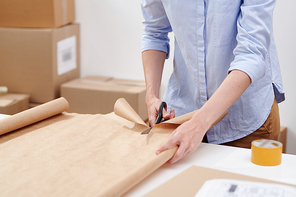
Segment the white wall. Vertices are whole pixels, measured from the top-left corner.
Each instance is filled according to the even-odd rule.
[[[76,0],[76,22],[81,23],[81,77],[89,75],[101,75],[127,79],[140,80],[144,80],[144,75],[142,66],[141,53],[142,21],[141,7],[140,6],[141,1],[139,0],[117,1],[119,0]],[[161,88],[161,95],[163,95],[167,82],[172,71],[172,58],[166,61],[164,72],[163,81]],[[169,36],[173,39],[172,35]]]
[[[277,46],[283,81],[284,90],[286,94],[286,100],[282,103],[279,104],[281,121],[281,125],[288,127],[287,146],[288,144],[287,151],[289,153],[296,154],[296,94],[295,88],[296,82],[296,21],[295,23],[296,15],[296,0],[278,0],[274,13],[274,29],[275,39]]]
[[[144,80],[141,57],[142,14],[141,16],[140,0],[129,0],[125,1],[111,0],[76,0],[76,21],[81,24],[81,77],[89,75],[99,75],[138,80]],[[275,31],[275,39],[277,44],[282,71],[284,87],[286,94],[286,101],[280,104],[281,124],[288,127],[288,145],[287,152],[296,154],[296,117],[294,122],[293,120],[296,109],[296,93],[293,86],[295,83],[296,77],[293,76],[296,70],[294,65],[296,61],[295,47],[296,45],[296,24],[294,21],[296,17],[296,0],[278,0],[275,12],[275,19],[274,23]],[[161,95],[163,95],[167,82],[172,71],[172,58],[166,61],[161,90]],[[170,35],[172,42],[174,35]]]
[[[139,0],[120,1],[116,0],[76,0],[76,12],[77,20],[75,20],[81,24],[81,72],[82,76],[89,75],[103,75],[124,78],[138,79],[140,80],[144,79],[143,71],[141,65],[141,55],[140,51],[141,43],[140,43],[142,31],[141,22],[142,20]]]

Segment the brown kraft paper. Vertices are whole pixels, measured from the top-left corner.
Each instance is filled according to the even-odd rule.
[[[158,155],[155,154],[156,149],[167,140],[171,133],[177,128],[178,124],[160,124],[152,129],[148,135],[140,135],[141,131],[147,127],[123,98],[116,102],[114,111],[130,121],[113,113],[103,115],[99,114],[95,115],[68,113],[64,112],[42,121],[32,124],[40,114],[32,115],[33,121],[23,121],[32,125],[30,125],[4,135],[0,137],[0,186],[1,196],[115,196],[121,196],[135,185],[154,171],[172,157],[177,148],[176,146]],[[41,104],[40,109],[58,112],[64,107],[56,105],[46,106]],[[18,116],[22,123],[24,117]],[[41,112],[36,110],[36,114]]]
[[[184,171],[174,177],[153,190],[143,196],[146,197],[165,196],[176,197],[190,197],[195,196],[200,189],[207,180],[218,179],[229,179],[240,180],[260,182],[282,184],[296,187],[295,185],[288,184],[259,178],[238,174],[219,170],[203,167],[193,165]]]
[[[4,134],[9,132],[26,126],[56,115],[65,111],[69,108],[69,105],[67,101],[62,97],[57,99],[39,106],[26,110],[11,116],[0,120],[0,135]]]

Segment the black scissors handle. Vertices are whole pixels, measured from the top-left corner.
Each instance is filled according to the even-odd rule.
[[[158,124],[162,121],[163,117],[163,108],[167,107],[166,106],[166,102],[163,101],[160,106],[159,109],[157,118],[155,124]]]

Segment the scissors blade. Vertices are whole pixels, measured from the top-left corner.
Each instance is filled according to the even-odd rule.
[[[150,127],[144,130],[140,133],[141,135],[146,134],[148,134],[151,130],[153,127]]]
[[[163,108],[166,108],[166,102],[163,101],[160,106],[158,112],[158,114],[155,124],[159,124],[162,120],[163,119],[163,115],[162,112]],[[151,130],[153,127],[150,127],[146,129],[141,132],[141,136],[143,134],[148,134]]]

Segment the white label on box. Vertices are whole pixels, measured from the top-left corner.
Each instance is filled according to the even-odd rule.
[[[77,65],[76,58],[76,36],[72,36],[58,42],[57,45],[57,67],[58,75],[61,75],[66,73],[72,70],[76,69]]]
[[[248,181],[241,180],[227,179],[213,179],[205,182],[198,192],[194,197],[296,197],[296,188],[292,186],[285,185],[274,183],[268,183]]]

